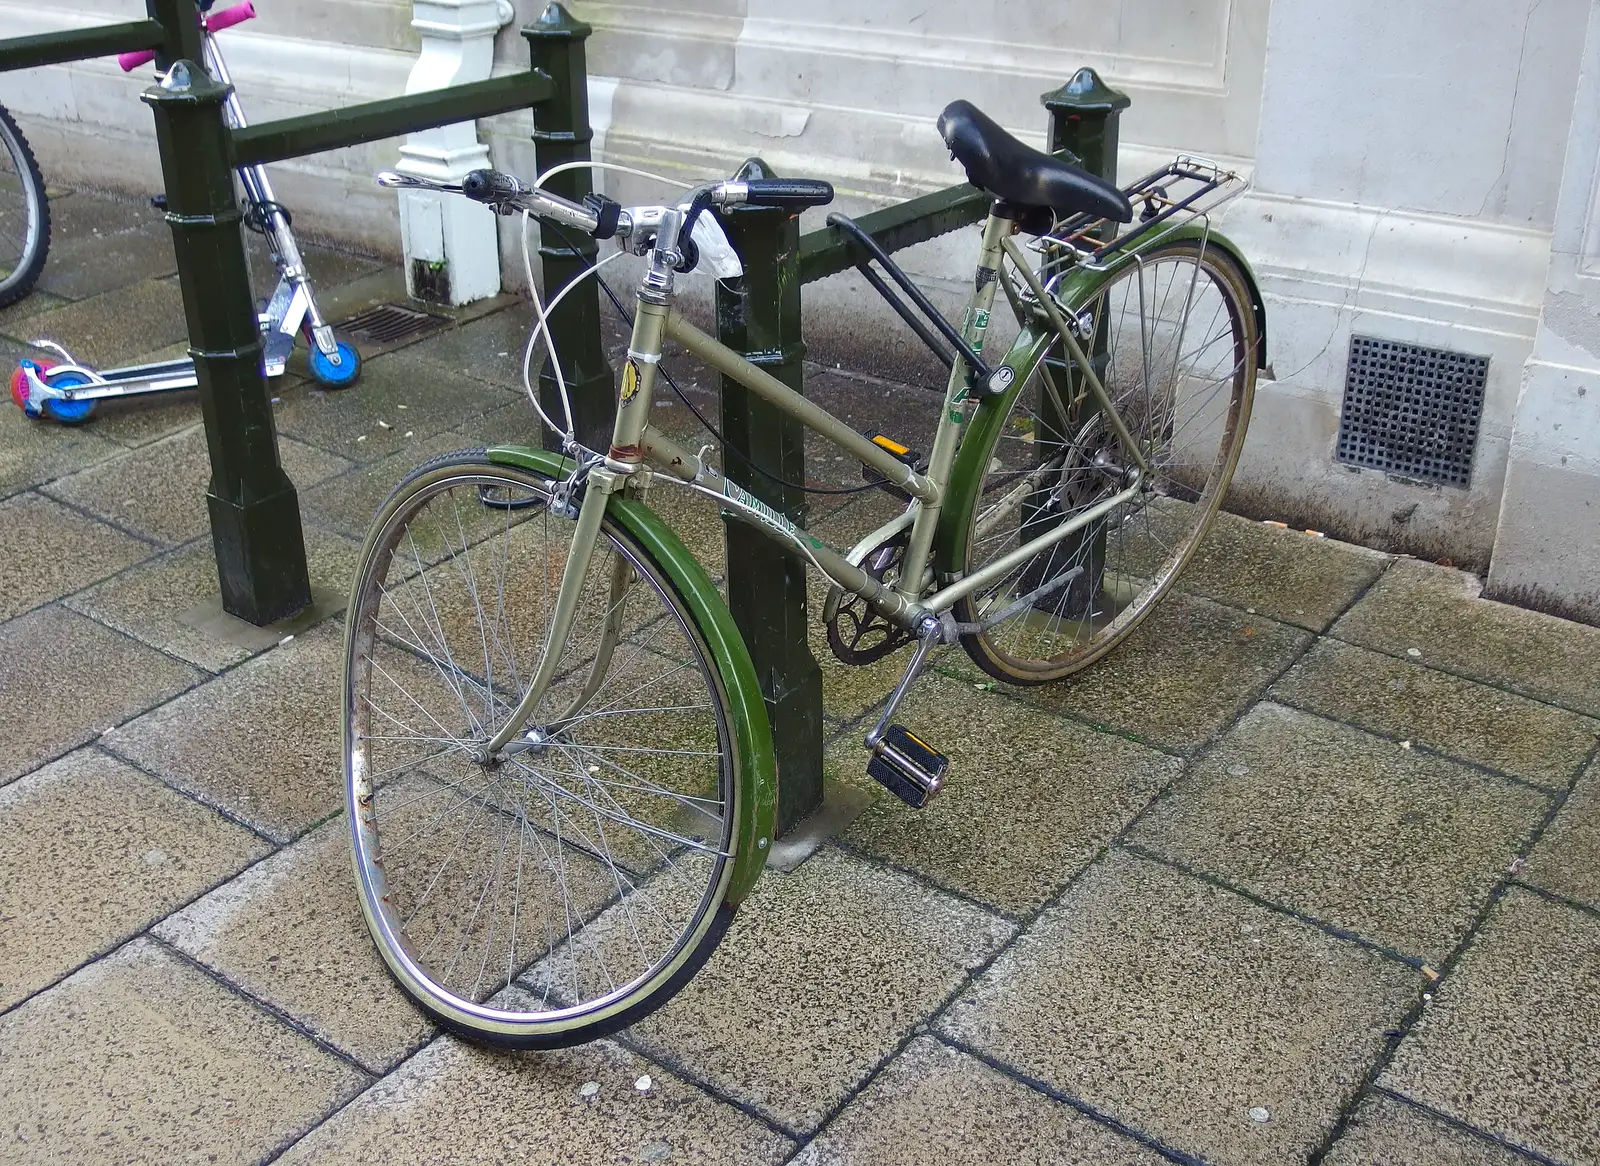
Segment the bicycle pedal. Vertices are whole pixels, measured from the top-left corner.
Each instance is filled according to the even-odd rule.
[[[920,473],[925,473],[927,466],[919,452],[884,435],[869,432],[864,434],[876,445],[909,467]],[[878,486],[890,494],[903,501],[909,501],[911,495],[900,487],[889,482],[881,473],[871,466],[862,465],[863,481]]]
[[[888,727],[882,739],[871,747],[872,755],[867,767],[867,774],[913,808],[921,809],[941,790],[949,762],[948,758],[918,738],[903,726],[896,724]]]

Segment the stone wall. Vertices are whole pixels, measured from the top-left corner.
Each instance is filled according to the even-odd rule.
[[[1087,63],[1134,98],[1122,128],[1121,172],[1128,178],[1186,148],[1253,173],[1254,191],[1229,209],[1224,225],[1254,260],[1269,305],[1269,360],[1231,507],[1487,572],[1492,593],[1600,621],[1600,519],[1593,492],[1600,469],[1597,303],[1597,53],[1591,0],[1347,0],[913,0],[780,2],[776,0],[574,0],[573,12],[593,24],[590,94],[597,156],[694,181],[729,172],[756,154],[780,172],[834,180],[843,210],[855,213],[958,181],[932,125],[944,103],[965,96],[1036,144],[1045,129],[1038,96]],[[1425,485],[1337,462],[1333,453],[1352,333],[1489,356],[1488,387],[1469,486]],[[400,93],[419,45],[404,0],[257,0],[261,19],[227,35],[227,52],[250,114],[261,119]],[[148,113],[135,99],[148,78],[125,78],[109,60],[0,78],[0,98],[16,111],[58,179],[153,190],[158,184]],[[372,188],[370,174],[398,160],[396,141],[275,166],[282,199],[302,209],[296,225],[392,254],[399,238],[394,197]],[[908,378],[930,366],[860,280],[840,276],[807,289],[807,334],[813,355]],[[140,0],[79,0],[50,7],[0,0],[0,30],[23,32],[139,16]],[[904,261],[944,305],[959,302],[974,241],[965,233],[912,250]],[[531,116],[511,113],[479,127],[497,165],[532,174]],[[526,49],[515,29],[537,15],[545,0],[516,0],[515,20],[496,37],[496,71],[525,67]],[[625,202],[660,197],[642,180],[611,174],[600,185]],[[513,236],[501,226],[504,282],[521,283]]]

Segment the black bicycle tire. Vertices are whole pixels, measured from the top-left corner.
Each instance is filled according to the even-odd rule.
[[[49,206],[43,177],[31,148],[16,121],[4,107],[0,105],[0,141],[10,155],[39,215],[38,229],[31,248],[26,247],[18,265],[10,275],[0,280],[0,309],[19,301],[32,290],[42,272],[49,249],[51,226]]]

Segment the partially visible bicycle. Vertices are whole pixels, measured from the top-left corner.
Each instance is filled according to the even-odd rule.
[[[984,671],[1013,684],[1044,684],[1086,667],[1126,638],[1173,583],[1214,518],[1241,452],[1263,344],[1263,303],[1244,259],[1210,224],[1209,211],[1245,187],[1238,174],[1186,155],[1123,190],[1021,143],[965,101],[945,109],[938,128],[973,184],[993,198],[962,324],[944,319],[865,230],[838,214],[828,220],[866,256],[859,268],[951,369],[935,436],[925,457],[885,434],[863,435],[695,327],[672,305],[678,277],[700,266],[728,279],[742,271],[716,216],[738,205],[802,210],[832,201],[832,186],[815,180],[732,180],[695,188],[674,206],[624,207],[598,196],[579,206],[496,171],[476,171],[457,188],[386,173],[383,185],[454,189],[507,214],[538,215],[555,242],[575,230],[646,257],[610,445],[594,451],[577,442],[557,351],[549,346],[561,408],[540,403],[524,354],[524,387],[566,453],[506,445],[436,457],[402,481],[378,511],[348,605],[343,727],[348,816],[362,908],[385,963],[402,988],[445,1027],[489,1044],[522,1048],[575,1044],[631,1023],[670,999],[707,959],[762,869],[773,838],[775,766],[761,683],[716,585],[647,502],[655,490],[690,489],[775,540],[832,582],[823,614],[836,655],[854,665],[911,649],[905,672],[866,739],[868,774],[914,808],[942,788],[947,759],[893,716],[936,647],[959,644]],[[651,408],[667,339],[844,450],[906,504],[898,516],[840,552],[729,480],[706,456],[655,431]],[[983,353],[992,307],[1001,288],[1021,330],[1002,359]],[[548,312],[537,300],[534,336],[548,341]]]
[[[8,111],[0,106],[0,309],[16,302],[32,289],[44,265],[50,239],[50,217],[44,182],[35,158],[23,134]]]
[[[245,226],[265,236],[279,280],[258,317],[263,338],[262,371],[267,378],[282,375],[299,333],[305,337],[309,371],[321,386],[338,390],[355,384],[361,372],[360,351],[335,336],[333,326],[321,315],[303,257],[291,229],[289,210],[277,201],[263,165],[240,167],[236,173],[244,195]],[[80,363],[62,345],[43,337],[33,341],[33,347],[51,351],[59,358],[24,359],[9,379],[10,396],[26,415],[73,425],[87,420],[102,400],[189,390],[198,383],[192,358],[184,357],[112,369],[96,369]],[[250,0],[213,12],[213,0],[196,0],[201,19],[201,44],[204,67],[215,80],[231,87],[232,82],[216,34],[256,17]],[[247,124],[237,93],[229,91],[223,107],[228,126],[237,129]],[[155,61],[155,52],[146,50],[121,54],[117,60],[125,72]],[[48,240],[48,213],[34,166],[44,239]],[[44,260],[43,247],[31,259],[30,286]],[[0,235],[9,231],[9,223],[0,210]],[[0,238],[0,271],[5,263],[4,240]],[[164,210],[166,197],[160,196],[152,204]]]

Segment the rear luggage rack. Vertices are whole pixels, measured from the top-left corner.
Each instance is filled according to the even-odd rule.
[[[1181,153],[1170,163],[1122,189],[1136,210],[1136,226],[1107,242],[1107,226],[1118,227],[1109,220],[1083,213],[1058,222],[1049,236],[1039,238],[1039,246],[1048,256],[1092,269],[1100,269],[1120,251],[1159,228],[1173,229],[1194,218],[1203,217],[1245,192],[1250,184],[1237,172],[1225,170],[1215,161]]]

